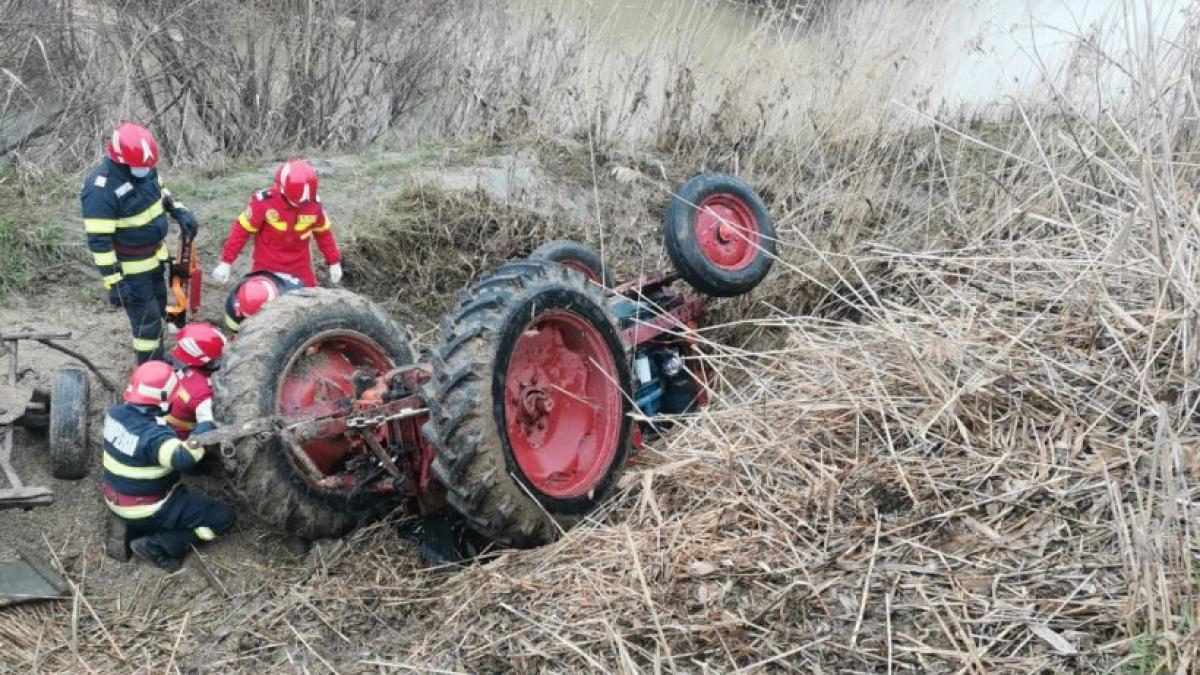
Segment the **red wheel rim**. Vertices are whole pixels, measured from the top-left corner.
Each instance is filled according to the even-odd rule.
[[[700,203],[694,221],[694,229],[699,250],[712,264],[722,269],[734,271],[747,267],[758,257],[760,246],[760,236],[757,220],[748,204],[736,195],[722,193],[709,196]]]
[[[504,404],[506,428],[514,459],[528,482],[540,492],[553,498],[568,499],[586,495],[602,481],[615,457],[623,418],[623,408],[616,363],[603,337],[595,326],[578,315],[562,310],[555,310],[537,317],[519,335],[510,358],[504,384]]]
[[[579,272],[585,276],[588,280],[598,285],[603,285],[603,282],[596,270],[583,262],[571,259],[565,259],[558,262],[562,265],[568,268]]]
[[[365,370],[376,376],[391,370],[392,362],[377,343],[362,334],[348,331],[329,331],[314,336],[297,351],[285,367],[277,388],[276,409],[281,416],[290,420],[302,420],[329,413],[331,405],[352,401],[355,393],[352,377],[356,371]],[[320,488],[309,467],[297,466],[298,454],[306,456],[311,466],[325,476],[336,473],[343,460],[351,453],[351,441],[343,436],[294,445],[286,455],[288,460],[306,482]]]

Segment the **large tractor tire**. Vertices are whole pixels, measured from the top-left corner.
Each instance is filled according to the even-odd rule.
[[[583,244],[568,240],[554,240],[540,246],[531,253],[529,258],[536,260],[547,260],[561,264],[582,274],[594,283],[610,288],[614,286],[613,277],[600,256],[595,250]]]
[[[447,500],[478,532],[502,544],[523,547],[545,544],[593,510],[614,488],[630,451],[632,386],[628,357],[615,321],[606,308],[602,289],[561,265],[545,261],[529,260],[505,264],[479,280],[466,296],[467,300],[442,321],[443,342],[431,355],[434,377],[421,391],[431,415],[422,432],[435,449],[434,472],[447,489]]]
[[[89,465],[88,440],[88,381],[86,372],[81,367],[65,366],[55,371],[50,394],[50,407],[47,433],[51,472],[55,478],[73,480],[82,478],[87,474]]]
[[[306,415],[297,401],[304,400],[310,405],[353,395],[350,377],[355,369],[364,367],[381,372],[414,362],[408,335],[375,304],[349,291],[309,288],[286,293],[245,322],[236,339],[226,348],[224,365],[214,378],[214,416],[218,426],[239,424],[275,415],[304,419]],[[243,502],[269,525],[288,534],[310,540],[342,536],[378,504],[354,501],[344,496],[327,493],[307,481],[278,436],[245,438],[235,443],[234,472],[229,478]],[[321,452],[320,442],[308,446],[314,453]]]
[[[736,177],[717,173],[702,173],[690,179],[678,188],[670,201],[664,219],[664,241],[667,254],[679,275],[699,292],[716,297],[730,297],[747,293],[764,279],[771,268],[775,255],[775,232],[773,222],[763,200],[748,184]]]

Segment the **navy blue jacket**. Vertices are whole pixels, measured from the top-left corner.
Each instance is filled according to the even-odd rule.
[[[106,416],[103,430],[104,448],[103,465],[105,482],[118,493],[135,496],[162,495],[170,491],[179,480],[179,472],[190,471],[203,457],[204,449],[179,440],[171,427],[159,421],[156,408],[125,403],[111,407]],[[198,424],[193,433],[203,433],[214,428],[210,421]]]
[[[155,169],[142,179],[134,177],[127,167],[106,157],[86,178],[81,191],[82,213],[87,234],[87,243],[107,288],[124,276],[158,269],[156,263],[168,258],[164,242],[168,229],[167,213],[177,217],[182,205],[174,201],[169,192],[162,188],[160,177]]]

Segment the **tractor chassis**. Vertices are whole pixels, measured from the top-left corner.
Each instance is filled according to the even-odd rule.
[[[421,516],[435,514],[446,509],[445,489],[430,470],[436,454],[420,431],[430,416],[419,390],[433,376],[430,363],[400,367],[378,376],[360,369],[353,376],[355,397],[331,401],[304,409],[304,420],[278,416],[258,420],[233,428],[223,428],[193,437],[201,446],[220,447],[225,470],[235,473],[239,470],[233,446],[239,439],[255,435],[274,436],[295,477],[312,493],[369,507],[375,499],[391,498],[409,502]],[[679,294],[669,289],[679,275],[671,272],[643,276],[611,289],[610,305],[633,302],[649,310],[650,316],[634,319],[621,333],[631,355],[648,342],[665,339],[683,340],[694,353],[694,331],[707,303],[703,296]],[[305,447],[337,437],[345,448],[341,471],[327,475],[316,464]],[[635,452],[642,447],[641,433],[634,433]],[[706,403],[705,388],[700,386],[699,404]],[[704,382],[703,368],[697,368],[697,378]]]

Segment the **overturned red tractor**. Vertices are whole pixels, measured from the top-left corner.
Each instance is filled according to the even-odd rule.
[[[524,547],[547,542],[595,508],[611,491],[642,435],[660,432],[666,415],[689,412],[706,401],[707,386],[694,335],[709,296],[732,296],[747,292],[765,278],[774,257],[774,229],[762,199],[739,178],[704,173],[686,182],[671,199],[664,222],[664,242],[674,270],[614,285],[596,253],[572,242],[551,242],[528,259],[506,263],[474,282],[441,323],[442,342],[419,363],[406,333],[376,305],[346,290],[305,289],[284,295],[245,323],[215,381],[218,432],[205,442],[221,445],[221,462],[244,503],[275,528],[309,539],[341,535],[360,521],[400,507],[428,515],[451,507],[477,532],[501,544]],[[703,296],[675,289],[680,278]]]

